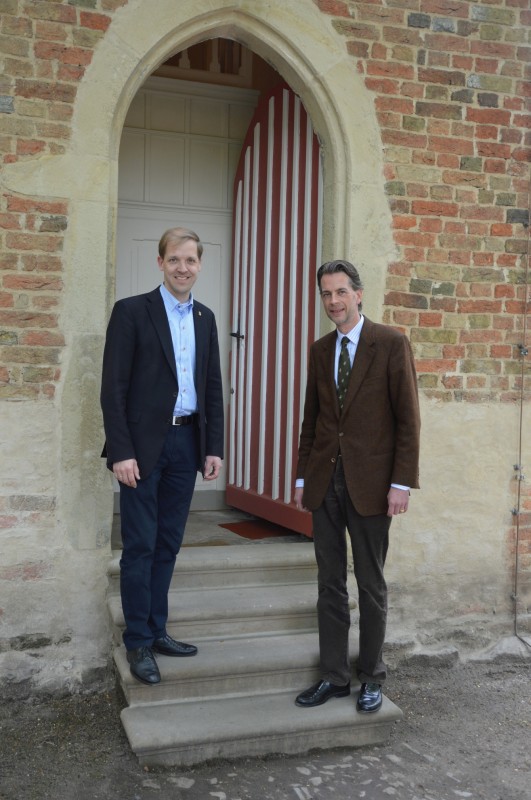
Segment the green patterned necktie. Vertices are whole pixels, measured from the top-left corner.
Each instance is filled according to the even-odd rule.
[[[341,341],[341,349],[339,357],[337,387],[338,397],[340,408],[342,409],[348,386],[348,384],[351,368],[350,358],[347,345],[348,345],[349,341],[348,337],[344,336]]]

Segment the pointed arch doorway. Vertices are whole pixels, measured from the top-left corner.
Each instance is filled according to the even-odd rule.
[[[226,504],[309,534],[309,515],[301,515],[292,504],[294,463],[302,406],[308,346],[315,333],[315,269],[320,243],[320,168],[319,145],[301,101],[286,84],[278,86],[279,73],[267,76],[278,88],[262,92],[259,107],[249,125],[259,94],[251,88],[219,86],[200,81],[201,73],[195,68],[194,81],[183,79],[184,70],[172,66],[176,56],[142,86],[127,112],[120,150],[120,199],[118,212],[116,298],[149,290],[159,281],[155,249],[162,231],[178,223],[197,230],[205,244],[204,267],[197,286],[197,296],[213,308],[218,321],[228,422],[228,443],[225,473],[214,488],[199,480],[193,506],[197,510],[214,510]],[[257,311],[262,330],[245,316],[246,340],[231,337],[250,304]],[[256,181],[248,170],[254,163]],[[244,235],[242,212],[248,225]],[[274,448],[264,447],[266,441],[274,442]]]

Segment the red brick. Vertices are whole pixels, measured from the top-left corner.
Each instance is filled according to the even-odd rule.
[[[443,328],[443,316],[441,313],[429,312],[421,312],[419,315],[419,327],[428,327]]]
[[[18,216],[14,214],[0,213],[0,228],[12,230],[20,230],[20,220]]]
[[[65,346],[65,340],[63,334],[42,330],[38,330],[36,331],[29,331],[21,333],[19,340],[20,345],[36,347],[61,346]]]
[[[57,328],[57,317],[51,314],[35,313],[27,311],[0,311],[0,324],[16,328]]]
[[[53,252],[62,249],[62,238],[55,236],[36,234],[20,233],[22,234],[8,234],[6,237],[6,244],[9,249],[18,250],[31,250]]]
[[[14,296],[9,293],[0,291],[0,308],[14,308]]]
[[[47,40],[65,42],[68,37],[68,29],[63,24],[39,20],[36,22],[35,37],[38,40]]]
[[[396,215],[398,216],[394,216],[392,224],[394,228],[399,229],[405,229],[405,230],[416,227],[418,223],[416,217],[410,216],[400,216]]]
[[[433,232],[437,233],[442,231],[442,220],[430,217],[420,219],[419,230],[423,232]]]
[[[341,0],[316,0],[318,8],[324,13],[335,16],[350,17],[350,15],[348,3]]]
[[[375,98],[375,108],[380,111],[393,111],[408,116],[412,115],[414,112],[414,106],[412,100],[399,97],[380,96]]]
[[[433,136],[428,139],[428,148],[437,152],[447,152],[462,155],[474,155],[475,153],[474,142],[462,138],[440,137]]]
[[[502,303],[496,300],[470,300],[466,301],[459,301],[458,308],[459,313],[470,314],[479,314],[483,313],[492,314],[497,314],[502,312]]]
[[[72,47],[64,50],[60,58],[61,63],[78,66],[86,66],[91,63],[94,51],[79,47]]]
[[[431,51],[437,50],[445,53],[456,52],[467,53],[469,49],[469,42],[464,37],[442,33],[427,33],[425,40],[425,47]]]
[[[454,16],[460,18],[468,19],[470,11],[469,3],[467,2],[456,0],[425,0],[422,4],[422,11],[426,14],[433,14],[437,16],[446,16],[450,17]]]
[[[34,155],[40,152],[43,152],[46,148],[46,144],[44,141],[34,140],[27,140],[19,139],[17,142],[17,154],[21,156],[28,155]]]
[[[348,41],[347,44],[347,52],[351,55],[360,59],[365,60],[369,57],[369,44],[366,42],[362,42]],[[363,69],[358,69],[359,73],[363,73]]]
[[[395,62],[376,61],[370,61],[367,65],[367,74],[370,75],[384,77],[389,77],[394,79],[399,78],[410,80],[414,79],[414,70],[411,65],[403,64],[399,64]]]
[[[475,63],[477,72],[485,74],[496,74],[499,66],[499,60],[492,58],[477,58]]]
[[[472,40],[470,43],[470,50],[471,54],[481,56],[490,56],[499,59],[511,59],[515,57],[515,49],[514,45],[493,41],[484,41]]]
[[[422,373],[432,373],[455,372],[457,367],[456,361],[451,359],[417,359],[416,364],[417,372]]]
[[[111,23],[111,19],[109,16],[92,12],[84,11],[80,11],[80,25],[90,29],[102,31],[106,31]]]
[[[504,175],[507,171],[507,165],[505,161],[501,161],[496,158],[486,158],[483,167],[486,173],[500,175]]]
[[[28,254],[24,253],[22,257],[23,268],[29,272],[36,271],[51,272],[62,272],[62,261],[60,257],[47,254]]]
[[[515,290],[513,285],[509,284],[501,284],[494,287],[494,296],[498,298],[514,298],[515,294]]]
[[[377,94],[382,94],[399,95],[399,83],[396,81],[380,78],[375,78],[369,77],[365,79],[365,84],[368,90],[375,92]]]
[[[44,42],[36,42],[34,46],[34,53],[36,58],[49,60],[60,59],[66,47],[63,43],[51,42]]]
[[[70,103],[74,101],[76,94],[76,88],[68,85],[54,82],[21,79],[16,81],[16,91],[20,96],[32,99],[51,100]]]
[[[454,203],[449,203],[430,201],[414,200],[412,203],[412,212],[421,216],[425,215],[444,216],[449,216],[453,217],[457,216],[459,209],[458,205]]]
[[[475,129],[476,139],[491,139],[496,141],[498,140],[499,128],[494,125],[481,125],[477,124]]]
[[[512,224],[507,224],[499,223],[491,226],[490,231],[491,235],[496,236],[512,236]]]
[[[59,291],[63,288],[63,284],[61,280],[57,278],[46,276],[42,276],[21,274],[19,275],[6,275],[3,282],[5,287],[13,290],[34,291],[34,290]]]
[[[426,148],[427,137],[423,134],[419,134],[403,131],[382,131],[382,142],[385,144],[399,145],[404,147],[417,148]]]
[[[419,66],[418,73],[418,80],[423,83],[430,83],[457,86],[465,86],[465,74],[459,71],[427,69]]]
[[[489,108],[482,108],[466,107],[466,118],[467,120],[484,124],[490,124],[502,126],[509,126],[511,119],[511,114],[508,110]]]

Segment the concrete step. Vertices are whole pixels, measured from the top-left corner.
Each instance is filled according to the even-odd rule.
[[[315,583],[317,570],[312,542],[287,543],[260,545],[187,547],[183,547],[177,559],[172,586],[179,589],[245,585],[274,584],[291,584],[309,582]],[[109,593],[119,593],[119,563],[120,553],[116,552],[109,566]]]
[[[180,640],[199,641],[210,638],[246,636],[253,633],[297,632],[316,630],[317,624],[316,611],[317,587],[315,582],[310,584],[280,585],[258,585],[173,591],[169,593],[169,614],[167,628],[170,635]],[[107,599],[116,640],[120,642],[124,623],[120,597],[114,594]]]
[[[294,696],[291,692],[265,693],[261,696],[207,698],[185,702],[132,706],[122,711],[122,722],[132,748],[142,765],[187,766],[218,758],[228,758],[301,753],[315,748],[372,745],[386,741],[393,725],[403,714],[387,697],[378,713],[367,715],[358,714],[355,709],[356,691],[346,698],[333,699],[322,706],[310,709],[301,709],[294,705]]]
[[[318,634],[314,632],[289,635],[268,635],[201,642],[197,656],[190,658],[174,658],[156,655],[162,679],[161,683],[153,687],[144,685],[132,677],[123,647],[117,647],[114,652],[114,659],[123,691],[129,705],[146,704],[155,702],[199,699],[224,696],[249,695],[290,690],[294,695],[319,680]],[[352,636],[350,652],[355,653],[357,649],[357,629]]]

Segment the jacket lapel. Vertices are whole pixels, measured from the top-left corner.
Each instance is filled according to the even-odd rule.
[[[176,366],[170,329],[165,307],[159,287],[146,295],[147,306],[147,310],[158,335],[166,358],[177,380]]]

